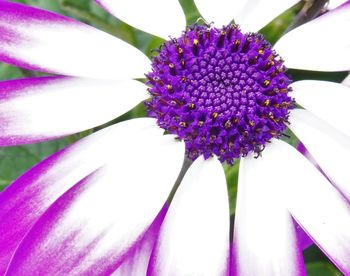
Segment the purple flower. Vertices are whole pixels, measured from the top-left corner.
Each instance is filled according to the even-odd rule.
[[[146,99],[151,118],[134,119],[105,128],[56,153],[25,173],[0,194],[0,273],[8,275],[186,275],[305,275],[302,250],[312,242],[318,245],[344,274],[350,274],[350,179],[345,166],[350,149],[349,109],[350,91],[347,85],[322,81],[307,80],[290,83],[286,68],[323,71],[350,71],[350,37],[343,31],[350,27],[350,1],[286,34],[273,47],[255,32],[298,1],[234,1],[226,0],[214,1],[196,0],[196,4],[206,19],[215,21],[216,26],[185,28],[185,18],[177,1],[152,0],[146,1],[106,1],[97,1],[114,15],[136,27],[162,37],[173,36],[152,60],[152,69],[147,57],[127,43],[80,22],[42,10],[6,1],[0,1],[0,60],[25,68],[61,75],[0,82],[0,145],[7,146],[43,141],[79,132],[106,123]],[[230,237],[229,207],[225,175],[220,161],[234,162],[241,156],[238,193],[233,236]],[[295,133],[307,150],[305,156],[280,139],[287,126]],[[194,161],[186,173],[170,204],[167,199],[182,167],[185,154]],[[147,86],[133,79],[143,77],[147,73]],[[233,18],[241,26],[227,25]],[[305,109],[295,109],[294,101]],[[145,92],[148,86],[151,97]]]

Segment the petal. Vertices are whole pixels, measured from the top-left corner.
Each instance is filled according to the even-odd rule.
[[[343,80],[342,84],[346,85],[350,87],[350,74]]]
[[[299,0],[286,0],[282,1],[268,0],[250,0],[248,1],[241,1],[246,4],[242,6],[235,14],[234,18],[236,23],[240,25],[243,30],[247,32],[257,32],[274,19],[279,15],[291,7],[299,2]]]
[[[326,175],[331,178],[334,183],[350,201],[350,176],[348,172],[348,157],[350,153],[350,141],[349,137],[338,131],[328,124],[317,117],[307,110],[293,110],[290,117],[290,128],[299,138]]]
[[[134,177],[128,176],[125,180],[141,177],[142,170],[149,170],[142,178],[146,182],[151,180],[164,186],[172,185],[181,167],[185,147],[180,143],[173,143],[171,135],[162,136],[162,130],[155,126],[154,119],[144,119],[131,120],[106,128],[83,139],[71,146],[53,155],[30,170],[12,184],[0,194],[0,274],[3,273],[11,256],[26,232],[30,229],[35,222],[53,202],[76,183],[97,169],[105,164],[118,161],[122,172],[119,177],[124,177],[131,169],[135,173],[135,165],[131,165],[136,161],[141,165]],[[132,164],[127,162],[133,160]]]
[[[24,68],[52,73],[74,76],[109,79],[118,79],[142,77],[149,66],[150,62],[146,56],[137,49],[117,38],[87,25],[66,17],[43,10],[5,1],[0,1],[0,60]]]
[[[244,4],[243,1],[221,0],[212,1],[210,0],[194,0],[194,1],[200,12],[208,22],[214,22],[217,27],[221,27],[222,25],[226,25],[230,23],[234,19],[234,17]]]
[[[280,14],[298,2],[298,0],[286,0],[282,1],[264,0],[249,0],[245,1],[231,0],[219,0],[215,1],[207,0],[195,0],[196,5],[198,6],[199,10],[206,20],[213,21],[218,26],[227,25],[233,18],[237,24],[240,25],[245,32],[256,32],[261,29],[267,24]]]
[[[332,261],[345,275],[349,275],[350,271],[350,264],[349,260],[350,252],[350,207],[348,202],[314,166],[301,154],[289,145],[280,141],[275,141],[279,146],[266,149],[266,154],[264,151],[265,163],[265,167],[274,166],[273,176],[269,179],[277,185],[280,185],[284,202],[290,212],[298,223],[308,234],[313,240],[327,255]],[[276,159],[280,162],[276,166]]]
[[[264,158],[272,151],[276,151],[279,147],[278,143],[274,142],[264,150],[262,158],[255,159],[251,156],[241,159],[240,168],[234,234],[234,245],[237,275],[264,275],[268,276],[279,275],[305,275],[305,272],[300,244],[298,244],[297,235],[293,220],[286,208],[281,188],[281,184],[273,180],[280,180],[280,178],[276,179],[275,173],[283,163],[285,166],[287,161],[287,156],[280,158]]]
[[[123,81],[101,80],[95,80],[60,77],[44,77],[40,78],[24,79],[0,82],[0,145],[4,146],[31,143],[56,138],[89,129],[107,122],[121,115],[133,107],[141,101],[147,98],[145,86],[141,83],[133,80]]]
[[[329,9],[333,9],[338,7],[348,1],[346,0],[329,0],[328,5],[327,3],[327,8]]]
[[[182,9],[178,1],[174,0],[170,0],[166,1],[162,0],[149,0],[145,1],[131,0],[97,0],[95,1],[116,17],[137,28],[168,40],[170,35],[175,37],[179,36],[186,26],[186,19]]]
[[[160,236],[153,255],[153,261],[151,261],[149,269],[149,275],[227,275],[227,270],[229,254],[229,210],[227,189],[225,177],[223,169],[219,161],[215,159],[205,160],[199,158],[190,167],[177,191],[161,228]]]
[[[137,275],[147,275],[147,271],[152,251],[157,240],[159,233],[160,228],[169,207],[167,202],[155,220],[150,228],[145,234],[141,241],[133,245],[133,250],[130,250],[119,267],[117,269],[112,275],[114,276]]]
[[[343,32],[350,28],[350,1],[340,7],[329,12],[291,31],[282,37],[276,44],[274,48],[285,61],[285,65],[289,68],[323,71],[345,71],[350,70],[350,37]]]
[[[349,107],[350,97],[350,87],[342,84],[325,81],[306,80],[304,81],[299,81],[292,84],[293,90],[293,96],[300,105],[331,125],[341,131],[350,136],[350,127],[349,123],[350,113]]]

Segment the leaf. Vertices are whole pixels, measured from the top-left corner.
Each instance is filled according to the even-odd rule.
[[[312,262],[314,263],[310,263],[306,264],[307,275],[310,276],[341,276],[342,274],[335,268],[329,263],[323,262]]]
[[[69,144],[68,139],[63,139],[36,144],[20,146],[12,147],[6,147],[0,148],[0,191],[4,189],[8,185],[27,170],[42,160],[46,157],[54,153]]]
[[[236,159],[234,164],[235,165],[231,166],[224,164],[224,168],[227,184],[228,189],[229,201],[230,215],[233,215],[235,212],[236,202],[238,183],[238,179],[239,163],[239,159]]]
[[[20,78],[24,76],[23,75],[20,69],[17,68],[8,64],[2,63],[0,63],[0,80],[4,80]]]

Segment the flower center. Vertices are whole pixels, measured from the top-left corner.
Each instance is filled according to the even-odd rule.
[[[193,160],[203,154],[204,159],[216,154],[221,162],[233,163],[235,159],[253,152],[259,155],[267,143],[274,137],[278,138],[282,136],[288,122],[289,111],[295,106],[294,101],[288,94],[291,90],[289,86],[291,82],[286,75],[286,68],[282,61],[262,35],[254,33],[243,34],[236,25],[231,25],[218,29],[207,25],[201,26],[195,25],[187,29],[180,38],[168,40],[158,50],[152,61],[152,72],[147,74],[149,90],[152,98],[145,103],[150,116],[156,118],[159,126],[185,142],[187,155]]]

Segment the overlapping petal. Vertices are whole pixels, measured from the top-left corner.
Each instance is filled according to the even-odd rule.
[[[345,4],[297,28],[284,35],[276,44],[274,48],[281,56],[285,61],[285,65],[289,68],[322,71],[346,71],[350,70],[350,36],[343,31],[350,29],[350,1],[347,1]]]
[[[206,160],[199,158],[192,165],[189,169],[176,193],[162,226],[158,243],[153,253],[153,257],[149,269],[149,275],[227,275],[228,271],[229,255],[229,214],[228,197],[225,176],[220,162],[216,159]]]
[[[303,155],[286,143],[279,141],[273,141],[277,146],[267,148],[263,155],[264,161],[260,163],[264,166],[264,170],[273,172],[270,176],[269,181],[281,187],[278,194],[284,202],[284,204],[299,224],[342,272],[347,276],[350,272],[350,264],[349,260],[350,252],[350,207],[349,203],[342,195]]]
[[[92,27],[61,15],[24,5],[0,0],[0,61],[29,69],[72,76],[108,79],[119,79],[143,77],[145,71],[149,66],[149,60],[142,52],[119,39]]]
[[[350,86],[350,74],[343,80],[342,84],[347,85],[349,88]]]
[[[305,80],[303,81],[299,81],[292,84],[293,90],[293,96],[300,105],[307,110],[308,110],[340,131],[350,136],[350,126],[349,122],[350,114],[349,104],[350,100],[350,87],[343,84],[336,83],[325,81]]]
[[[195,0],[196,5],[201,13],[208,22],[214,21],[216,26],[226,25],[233,20],[246,32],[256,32],[261,29],[267,24],[280,14],[298,2],[298,0],[275,1],[271,0],[249,0],[245,1],[233,0],[221,0],[217,1],[205,0]]]
[[[144,212],[151,209],[141,208],[142,204],[151,199],[155,202],[149,204],[150,208],[159,208],[152,214],[154,218],[164,203],[181,167],[184,151],[182,144],[174,141],[172,136],[162,136],[162,130],[156,127],[153,119],[136,119],[121,123],[98,132],[57,153],[39,164],[22,176],[0,194],[0,273],[3,273],[14,251],[25,234],[50,205],[58,198],[75,184],[101,167],[108,165],[108,173],[86,179],[89,185],[79,184],[83,197],[76,197],[75,203],[71,202],[70,195],[74,195],[78,188],[74,188],[62,200],[78,211],[69,213],[59,202],[52,208],[60,212],[53,212],[62,218],[56,225],[48,214],[42,225],[54,225],[53,231],[58,231],[70,223],[69,229],[79,232],[84,221],[85,226],[93,232],[94,227],[104,227],[115,218],[117,220],[122,216],[136,210]],[[34,244],[31,253],[26,258],[39,263],[30,268],[30,263],[24,263],[20,260],[15,261],[20,271],[27,271],[36,267],[40,269],[48,269],[38,262],[51,256],[36,250],[42,245]],[[49,236],[44,233],[38,234],[33,230],[33,237],[27,239],[29,243],[36,237],[40,238],[43,246],[49,237],[58,237],[56,232],[51,232]],[[147,187],[150,189],[142,194],[129,195],[134,187],[139,187],[141,191]],[[88,224],[90,211],[92,221],[100,219],[94,226]],[[158,195],[160,199],[146,198],[148,193]],[[79,254],[71,248],[72,252],[64,251],[68,259],[74,253]],[[134,172],[134,162],[140,162],[138,173]],[[75,249],[86,250],[85,244],[80,243]],[[124,217],[124,224],[128,219],[137,221],[137,217]],[[60,246],[50,239],[50,246]],[[132,209],[125,209],[131,204],[136,204]],[[128,200],[127,205],[119,205]],[[66,236],[73,232],[65,231]],[[53,266],[52,271],[60,268]],[[94,187],[85,191],[85,187]],[[146,199],[138,199],[144,195]],[[124,195],[123,200],[118,198]],[[49,247],[47,253],[53,248]]]
[[[330,125],[320,119],[307,110],[295,110],[291,113],[291,117],[290,119],[292,123],[290,126],[291,130],[295,133],[305,146],[317,163],[327,175],[331,178],[334,183],[350,201],[350,177],[347,166],[348,160],[347,160],[350,153],[350,143],[349,136],[345,135]]]
[[[249,276],[260,275],[266,276],[281,275],[305,275],[305,271],[301,249],[301,244],[298,244],[297,235],[293,220],[285,205],[285,200],[283,196],[283,178],[280,178],[274,173],[282,167],[294,168],[288,166],[287,161],[288,156],[270,156],[270,151],[278,151],[280,147],[279,143],[274,143],[263,152],[262,158],[254,159],[252,155],[241,160],[240,167],[234,233],[234,243],[235,269],[237,275],[245,275]]]
[[[127,23],[139,29],[161,37],[165,39],[169,39],[169,36],[175,37],[179,36],[186,26],[186,19],[178,0],[170,0],[166,1],[162,0],[149,0],[145,1],[129,0],[95,0],[109,12]]]
[[[0,145],[5,146],[30,143],[51,139],[85,130],[107,122],[121,115],[146,98],[147,94],[143,84],[134,80],[123,81],[101,80],[95,80],[60,77],[44,77],[40,78],[23,79],[0,82]]]

